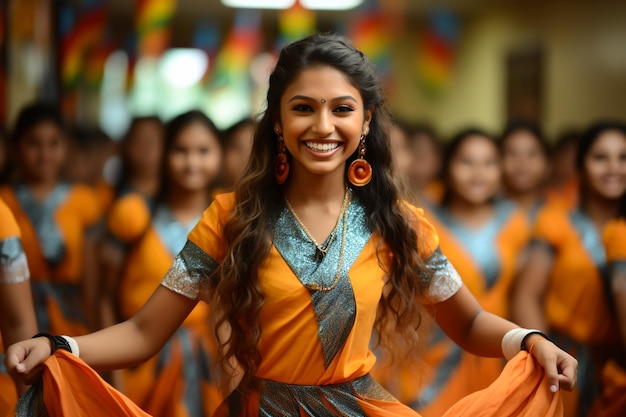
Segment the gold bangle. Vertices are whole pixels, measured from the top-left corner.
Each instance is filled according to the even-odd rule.
[[[538,342],[547,340],[547,339],[543,337],[539,337],[532,343],[528,350],[529,354],[532,355],[532,351],[534,347]]]

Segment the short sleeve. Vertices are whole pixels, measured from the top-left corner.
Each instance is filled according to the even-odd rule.
[[[618,262],[626,262],[626,220],[622,219],[617,219],[609,222],[605,227],[602,233],[602,238],[606,253],[607,260],[609,263]]]
[[[563,222],[567,217],[567,211],[561,206],[557,204],[549,204],[540,210],[538,214],[532,231],[531,242],[534,245],[540,245],[553,250],[561,246],[561,242],[564,236],[563,230],[567,230],[568,226]]]
[[[80,207],[79,211],[84,227],[89,228],[97,224],[102,219],[103,211],[102,205],[95,190],[88,186],[80,184],[82,185],[75,185],[74,190],[75,196]]]
[[[0,284],[15,284],[29,280],[30,276],[29,270],[25,254],[19,237],[14,236],[1,240],[0,241]]]
[[[111,209],[107,219],[107,230],[108,234],[124,244],[130,244],[137,240],[147,229],[149,226],[151,216],[149,208],[144,198],[136,192],[125,196],[115,202]]]
[[[1,199],[0,202],[0,284],[13,284],[23,282],[28,280],[30,276],[27,261],[21,244],[19,228],[12,213]]]
[[[165,287],[190,299],[208,301],[212,274],[218,267],[224,256],[225,245],[223,237],[223,227],[234,207],[234,198],[231,194],[219,195],[203,214],[199,222],[189,234],[187,243],[178,255],[161,283]]]
[[[425,292],[420,296],[419,301],[425,304],[432,304],[444,301],[456,294],[463,284],[461,278],[456,270],[446,257],[442,252],[439,246],[439,238],[435,228],[426,218],[423,210],[406,203],[405,205],[409,210],[411,214],[411,223],[415,229],[418,237],[418,252],[425,262],[426,271],[423,272],[424,280],[428,280],[429,284]]]
[[[18,225],[12,212],[3,200],[0,199],[0,240],[10,237],[21,237],[20,230]]]

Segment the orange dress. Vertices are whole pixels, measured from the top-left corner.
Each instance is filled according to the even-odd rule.
[[[265,389],[242,405],[236,390],[216,415],[300,415],[304,409],[315,415],[338,413],[349,415],[380,416],[417,415],[414,411],[399,402],[372,379],[369,373],[375,363],[375,357],[369,346],[374,320],[384,284],[385,274],[379,263],[377,244],[381,244],[378,237],[370,232],[366,225],[364,208],[356,200],[351,204],[337,234],[346,226],[346,247],[341,268],[337,271],[342,239],[336,236],[328,253],[319,264],[313,263],[314,247],[286,208],[277,220],[274,244],[266,261],[260,266],[259,277],[265,300],[260,316],[262,334],[259,348],[262,359],[256,376],[265,382]],[[206,299],[206,269],[214,268],[222,260],[224,247],[221,235],[222,226],[234,206],[232,195],[219,196],[189,237],[188,243],[162,284],[188,297]],[[435,273],[434,283],[421,302],[438,302],[454,294],[461,284],[457,274],[438,248],[438,237],[432,226],[424,219],[421,210],[413,208],[414,225],[422,241],[422,254],[428,265]],[[326,288],[336,286],[327,292],[308,289],[313,282]],[[237,403],[237,411],[231,407]]]
[[[580,182],[577,176],[574,176],[559,187],[549,187],[546,191],[546,200],[551,204],[553,203],[565,206],[567,208],[575,208],[579,204],[580,188]]]
[[[355,198],[340,223],[335,237],[323,259],[315,258],[315,248],[286,207],[280,214],[275,225],[274,244],[259,270],[259,284],[266,298],[259,317],[263,329],[259,346],[261,363],[255,376],[264,382],[262,389],[243,400],[235,390],[213,416],[331,416],[335,415],[380,417],[419,416],[415,411],[397,401],[368,374],[376,359],[369,346],[377,309],[384,285],[385,273],[379,262],[388,262],[388,253],[380,239],[367,228],[364,207]],[[561,396],[550,394],[544,371],[523,351],[506,366],[500,380],[486,391],[477,393],[457,404],[446,417],[559,416]],[[166,288],[193,299],[208,300],[210,274],[224,258],[223,226],[234,208],[234,198],[231,194],[218,196],[191,233],[185,247],[177,257],[162,283]],[[51,417],[72,414],[91,405],[107,403],[94,408],[95,416],[106,415],[98,409],[121,410],[132,416],[146,415],[130,410],[128,402],[100,380],[96,382],[93,371],[72,356],[60,351],[45,363],[43,401]],[[419,210],[412,207],[414,218],[413,224],[422,238],[422,255],[433,274],[432,286],[420,297],[420,302],[437,303],[456,293],[462,284],[454,269],[438,249],[438,236]],[[41,391],[34,390],[28,397],[36,401]],[[319,290],[310,288],[315,284],[321,286]]]
[[[578,390],[564,396],[566,416],[574,416],[585,415],[599,390],[598,372],[607,352],[613,351],[620,344],[619,329],[606,300],[604,283],[602,277],[607,266],[605,250],[599,233],[590,219],[579,208],[568,209],[561,204],[552,204],[544,207],[540,212],[536,221],[533,239],[533,245],[541,245],[553,254],[553,264],[544,300],[545,317],[553,338],[558,345],[573,354],[579,362]]]
[[[20,231],[18,226],[12,213],[2,199],[0,199],[0,292],[3,285],[11,285],[27,281],[29,278],[29,270],[20,239]],[[0,416],[4,415],[14,406],[17,401],[17,397],[14,384],[12,380],[8,375],[4,366],[4,350],[0,334]]]
[[[215,353],[209,332],[209,309],[207,304],[201,303],[196,306],[176,333],[158,354],[143,365],[124,370],[125,395],[153,416],[176,417],[200,417],[211,413],[219,403],[217,385],[211,379],[213,358]],[[185,244],[187,235],[195,224],[181,225],[174,220],[166,206],[159,205],[152,215],[144,197],[132,192],[118,200],[112,208],[107,222],[108,233],[129,248],[120,282],[118,302],[122,319],[127,319],[134,315],[148,299],[165,275],[177,254]]]
[[[100,202],[101,207],[103,208],[103,212],[108,212],[113,205],[115,201],[116,196],[115,195],[116,191],[114,186],[101,179],[95,183],[93,187],[97,195]]]
[[[27,188],[22,185],[0,187],[0,196],[13,212],[22,233],[22,242],[31,274],[31,282],[39,330],[55,334],[78,335],[86,333],[86,322],[82,302],[80,286],[84,271],[84,254],[85,236],[89,228],[99,222],[101,211],[97,197],[89,187],[82,185],[59,184],[43,202],[36,201]]]
[[[137,417],[149,417],[151,416],[104,381],[95,371],[78,358],[63,350],[59,350],[44,363],[41,383],[37,384],[20,399],[17,409],[6,416],[51,417],[81,416],[100,417],[120,416]],[[520,352],[517,356],[510,360],[496,382],[486,389],[465,397],[445,413],[444,417],[555,417],[562,416],[563,410],[559,392],[553,395],[549,392],[544,372],[526,352]],[[296,414],[279,414],[288,417],[319,416],[303,410]],[[380,414],[351,413],[350,416],[361,417]],[[387,414],[388,417],[407,414]],[[338,414],[322,414],[332,416]]]
[[[523,212],[507,201],[496,202],[496,213],[493,219],[479,229],[471,230],[459,223],[443,208],[434,208],[426,214],[437,230],[441,249],[462,278],[464,284],[476,298],[485,310],[505,318],[509,316],[508,298],[521,254],[529,241],[530,226]],[[503,359],[481,357],[465,352],[440,330],[436,328],[424,353],[424,364],[419,369],[402,364],[385,383],[400,400],[409,404],[425,417],[440,416],[455,403],[472,392],[485,388],[497,378],[505,364]]]
[[[589,417],[621,417],[626,415],[626,347],[622,346],[621,355],[606,362],[601,371],[602,392],[589,413]],[[626,280],[626,219],[612,220],[606,225],[602,235],[609,267],[608,279]]]

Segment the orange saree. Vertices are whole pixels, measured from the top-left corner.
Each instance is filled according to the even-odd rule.
[[[374,417],[420,416],[416,412],[398,401],[381,387],[369,374],[376,358],[368,345],[386,277],[380,262],[388,262],[386,247],[367,227],[364,208],[355,197],[340,221],[336,237],[323,258],[315,257],[315,245],[306,245],[308,237],[285,207],[274,225],[273,247],[259,270],[259,284],[265,297],[259,318],[262,326],[261,339],[258,346],[261,361],[255,376],[263,382],[261,389],[244,398],[235,389],[213,415],[218,416],[331,416],[336,415]],[[481,417],[532,416],[543,417],[560,416],[560,394],[551,394],[543,370],[523,351],[508,364],[499,381],[483,394],[479,393],[456,406],[447,416],[476,416]],[[223,227],[234,207],[233,195],[220,195],[214,202],[191,233],[184,249],[180,252],[161,285],[192,299],[209,300],[211,273],[224,258]],[[46,398],[46,386],[55,386],[57,380],[67,380],[66,390],[59,390],[60,396],[66,395],[89,402],[94,409],[92,416],[99,416],[92,393],[80,394],[83,388],[115,403],[115,410],[128,410],[127,400],[108,393],[112,389],[99,381],[91,386],[83,381],[91,379],[82,374],[93,372],[78,360],[60,351],[48,361],[53,364],[44,371],[43,401],[51,416],[61,415],[64,410],[55,408],[64,401],[55,395]],[[422,242],[421,253],[433,274],[431,287],[419,298],[422,303],[436,303],[451,297],[462,285],[456,272],[439,250],[436,232],[424,218],[421,210],[410,208],[414,225]],[[62,371],[67,367],[77,368],[67,378]],[[60,372],[54,370],[54,363],[63,358]]]
[[[101,208],[94,192],[88,186],[78,185],[60,184],[43,203],[36,201],[25,186],[21,185],[0,187],[0,194],[14,214],[22,233],[22,242],[31,274],[31,282],[39,330],[57,334],[78,335],[86,333],[87,327],[81,289],[81,284],[85,271],[84,258],[85,237],[87,230],[99,221],[101,214]]]
[[[199,303],[192,311],[183,324],[160,352],[144,364],[124,370],[124,393],[144,410],[154,416],[173,417],[196,417],[210,414],[221,401],[216,384],[211,376],[215,347],[209,331],[209,309],[207,304]],[[187,235],[194,225],[181,225],[174,220],[166,206],[160,205],[151,213],[145,198],[134,192],[123,197],[114,204],[107,221],[109,234],[126,245],[128,252],[119,285],[118,303],[122,320],[133,316],[148,299],[167,272],[176,255],[185,244]]]
[[[149,417],[151,416],[104,381],[95,371],[78,358],[60,349],[45,362],[41,382],[36,385],[21,399],[16,412],[12,412],[6,416],[53,417],[79,416],[102,417],[120,416],[137,417]],[[465,397],[446,412],[443,417],[562,417],[562,405],[559,392],[553,394],[549,391],[548,382],[543,371],[526,352],[522,352],[509,361],[498,379],[487,388]],[[367,400],[362,402],[364,414],[349,414],[356,416],[379,416],[392,417],[402,415],[420,416],[398,403],[394,403],[392,407],[383,403],[385,412],[381,413],[381,404]],[[255,406],[259,399],[241,405],[246,409],[240,416],[258,416]],[[313,416],[318,414],[310,414],[302,410],[297,416]],[[223,414],[219,412],[212,416],[219,417],[230,414]]]
[[[29,272],[23,250],[20,243],[21,234],[18,226],[12,213],[2,199],[0,199],[0,292],[3,285],[27,284],[29,277]],[[0,335],[0,415],[5,414],[17,401],[17,397],[14,383],[7,373],[4,364],[4,346]]]
[[[600,379],[602,390],[600,395],[595,402],[588,417],[620,417],[626,415],[626,348],[622,343],[621,352],[617,358],[608,360],[603,366]],[[618,280],[616,287],[621,291],[625,289],[620,283],[626,282],[626,220],[618,219],[610,222],[605,226],[602,236],[609,268],[609,280]],[[607,283],[609,287],[609,293],[612,285]]]
[[[606,255],[600,235],[589,218],[578,209],[567,208],[560,204],[554,204],[543,207],[538,216],[533,235],[533,244],[543,246],[553,254],[553,263],[545,296],[544,305],[546,320],[553,338],[557,344],[577,358],[579,362],[578,388],[572,393],[568,393],[564,396],[565,416],[576,416],[585,415],[599,391],[599,367],[607,358],[598,353],[614,350],[614,346],[620,343],[617,324],[610,311],[606,298],[602,272],[606,267]]]
[[[496,213],[493,220],[477,230],[470,230],[459,224],[443,208],[431,210],[426,214],[437,230],[441,249],[463,280],[463,284],[469,289],[485,310],[506,318],[509,314],[508,303],[509,294],[520,256],[528,241],[531,230],[523,213],[507,202],[501,202],[496,205]],[[412,367],[404,363],[394,367],[392,372],[383,370],[385,386],[389,386],[393,394],[426,417],[439,417],[461,398],[486,387],[498,377],[504,365],[504,359],[479,357],[463,351],[437,327],[423,353],[423,365]]]

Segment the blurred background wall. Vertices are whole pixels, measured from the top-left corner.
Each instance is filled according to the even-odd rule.
[[[448,1],[390,0],[365,0],[360,6],[346,11],[308,10],[297,4],[289,10],[234,9],[223,5],[217,0],[4,0],[1,4],[1,122],[9,128],[17,112],[26,103],[39,98],[59,103],[69,121],[102,126],[113,138],[122,134],[131,115],[158,114],[165,119],[188,108],[201,107],[223,128],[245,116],[262,110],[266,76],[281,45],[317,30],[331,30],[347,35],[374,60],[386,82],[390,107],[399,118],[431,123],[444,137],[463,127],[475,125],[497,133],[511,116],[539,120],[551,140],[566,129],[583,127],[596,118],[626,118],[626,2],[617,0],[581,1],[452,0]]]

